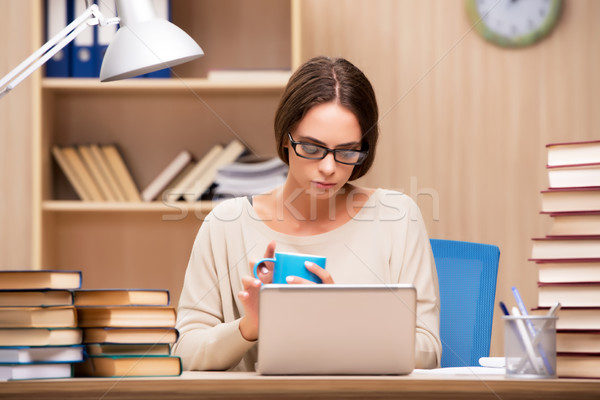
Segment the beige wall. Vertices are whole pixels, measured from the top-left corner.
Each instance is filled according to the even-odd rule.
[[[463,0],[301,0],[301,59],[320,54],[346,57],[363,69],[374,85],[380,106],[382,134],[376,164],[363,184],[401,189],[416,197],[425,217],[430,237],[491,243],[500,246],[501,258],[496,299],[513,303],[509,288],[515,284],[522,292],[526,303],[532,307],[537,303],[536,290],[537,271],[535,264],[527,261],[531,250],[531,237],[545,235],[548,217],[539,215],[540,203],[539,191],[547,186],[545,166],[545,143],[600,138],[600,23],[600,2],[593,0],[565,1],[561,20],[551,36],[534,46],[522,49],[503,49],[486,42],[473,31],[466,16]],[[502,333],[499,316],[495,314],[491,353],[500,354],[502,347]]]
[[[39,85],[40,73],[38,72],[0,100],[0,269],[31,268],[34,264],[32,252],[33,230],[33,203],[34,193],[32,181],[32,133],[39,121],[35,111],[39,104]],[[14,0],[0,0],[0,78],[13,69],[40,45],[41,31],[40,24],[33,24],[31,14],[39,16],[39,2],[31,0],[15,2]]]

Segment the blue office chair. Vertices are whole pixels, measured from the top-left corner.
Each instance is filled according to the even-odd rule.
[[[480,357],[489,356],[497,275],[500,251],[497,246],[477,243],[436,239],[430,239],[439,281],[440,299],[440,335],[442,343],[441,367],[477,366]]]

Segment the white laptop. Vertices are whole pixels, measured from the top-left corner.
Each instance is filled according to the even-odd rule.
[[[261,286],[259,313],[259,334],[257,371],[262,374],[274,375],[289,374],[350,374],[355,375],[370,374],[409,374],[414,368],[416,324],[416,289],[411,285],[398,284],[390,285],[344,285],[338,284],[302,285],[269,284]]]

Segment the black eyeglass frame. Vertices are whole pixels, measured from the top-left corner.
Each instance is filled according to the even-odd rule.
[[[300,157],[305,159],[316,160],[321,160],[325,158],[329,153],[333,153],[334,160],[340,164],[349,165],[361,165],[366,159],[369,153],[369,148],[364,148],[360,150],[344,149],[331,149],[324,146],[312,143],[296,141],[291,137],[291,133],[288,131],[288,137],[290,141],[292,147],[296,155]],[[299,145],[308,145],[316,147],[325,151],[324,155],[317,157],[311,157],[299,154],[296,148]],[[354,151],[364,156],[359,156],[359,161],[353,163],[341,161],[337,159],[337,154],[346,151]]]

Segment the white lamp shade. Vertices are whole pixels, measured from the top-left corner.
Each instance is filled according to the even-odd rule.
[[[182,30],[168,21],[158,18],[151,18],[143,21],[137,20],[127,24],[122,17],[121,27],[114,36],[106,51],[100,71],[100,81],[105,82],[123,79],[140,75],[180,64],[198,58],[204,54],[199,45],[188,35]]]

